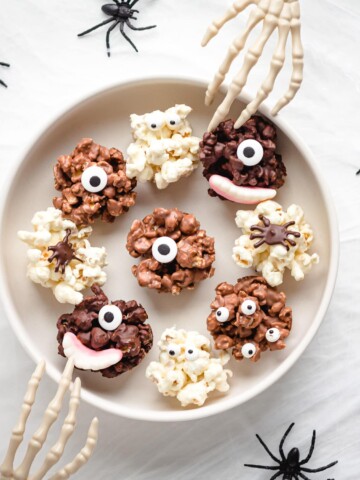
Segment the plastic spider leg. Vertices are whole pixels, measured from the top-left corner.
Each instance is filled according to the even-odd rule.
[[[316,439],[316,432],[317,431],[313,430],[312,438],[310,448],[308,454],[303,460],[299,462],[299,465],[303,465],[307,463],[308,463],[311,458],[314,451]]]
[[[84,36],[93,31],[109,23],[114,21],[114,20],[113,16],[112,18],[108,19],[101,23],[79,34],[78,33],[78,37]]]
[[[13,430],[6,455],[3,463],[0,468],[0,477],[4,480],[9,480],[13,479],[14,471],[13,463],[17,451],[23,439],[27,421],[33,405],[35,401],[36,394],[41,380],[45,371],[45,362],[41,361],[37,366],[29,381],[26,393],[23,402],[20,415],[18,422]]]
[[[27,480],[29,476],[29,471],[36,456],[41,449],[47,437],[47,435],[51,427],[57,418],[61,409],[64,397],[70,385],[74,366],[73,361],[68,361],[61,378],[58,389],[53,399],[49,404],[46,410],[41,424],[30,440],[24,459],[20,466],[15,470],[15,478],[18,480]]]
[[[126,34],[124,30],[124,24],[122,21],[120,24],[120,31],[123,36],[134,49],[137,53],[138,51],[138,50],[134,43],[131,40]]]
[[[274,480],[280,476],[281,474],[282,476],[282,472],[280,472],[276,474],[271,477],[270,480]]]
[[[129,4],[130,8],[131,8],[140,0],[132,0],[134,1],[130,1]]]
[[[216,111],[209,125],[208,131],[211,131],[227,116],[234,101],[241,93],[247,81],[248,76],[252,69],[257,63],[264,49],[265,45],[278,25],[278,17],[280,13],[278,10],[279,6],[282,5],[283,0],[280,0],[276,3],[272,3],[271,6],[277,7],[277,9],[269,10],[264,19],[262,31],[253,46],[249,48],[245,55],[242,67],[230,85],[227,94],[225,98]]]
[[[7,84],[3,81],[0,79],[0,84],[6,88],[8,88]]]
[[[207,45],[211,39],[215,37],[218,33],[221,28],[229,21],[234,18],[243,11],[251,4],[257,3],[257,0],[237,0],[227,11],[224,16],[217,20],[214,20],[208,28],[202,40],[201,44],[203,47]]]
[[[219,88],[224,81],[227,73],[228,73],[233,62],[243,49],[250,33],[255,27],[264,18],[263,11],[256,9],[251,12],[247,24],[243,32],[236,38],[234,42],[229,48],[226,56],[218,71],[209,85],[205,97],[205,103],[207,106],[211,105]]]
[[[295,423],[292,423],[288,428],[285,433],[280,442],[279,448],[279,452],[281,456],[282,460],[285,460],[285,455],[283,449],[284,444],[286,439],[293,427],[294,427]]]
[[[280,99],[271,112],[272,115],[274,116],[294,98],[300,87],[303,79],[304,57],[304,52],[301,37],[300,8],[299,2],[297,0],[291,4],[292,17],[291,24],[292,45],[293,57],[293,71],[289,88],[285,95]]]
[[[10,67],[10,64],[2,62],[0,62],[0,65],[6,67]]]
[[[302,470],[309,473],[315,473],[324,471],[332,467],[338,463],[338,461],[335,461],[323,467],[318,468],[316,469],[312,469],[303,467]]]
[[[290,18],[289,5],[285,4],[283,10],[281,17],[279,21],[279,28],[278,43],[271,61],[270,68],[268,75],[258,91],[254,100],[248,104],[246,108],[242,112],[235,124],[235,128],[239,128],[255,114],[259,107],[273,90],[277,78],[284,65],[286,52],[286,45],[290,30]]]
[[[92,421],[89,428],[88,433],[87,439],[85,445],[79,453],[75,457],[73,460],[57,473],[48,480],[66,480],[70,478],[70,476],[77,472],[90,458],[95,448],[97,443],[98,433],[98,419],[95,417]]]
[[[68,441],[75,429],[77,411],[80,403],[80,398],[81,382],[79,378],[77,378],[74,383],[73,390],[70,398],[68,414],[61,429],[60,435],[58,440],[48,453],[42,465],[36,473],[30,477],[30,480],[40,480],[44,478],[47,473],[60,459]]]
[[[304,474],[300,472],[297,474],[304,480],[312,480]]]
[[[117,21],[112,25],[111,25],[107,31],[106,38],[106,40],[107,54],[109,58],[111,56],[110,47],[110,36],[111,32],[120,22],[121,21]]]
[[[141,31],[151,29],[156,27],[156,25],[152,25],[147,27],[139,27],[139,28],[134,26],[128,19],[126,22],[126,23],[130,29],[137,31]]]
[[[260,469],[269,470],[279,470],[279,466],[266,466],[250,464],[244,464],[245,467]]]
[[[270,450],[262,439],[257,433],[256,436],[258,440],[268,454],[272,459],[278,463],[281,463],[280,460],[275,457],[275,456]]]

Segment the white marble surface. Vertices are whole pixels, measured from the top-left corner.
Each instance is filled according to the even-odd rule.
[[[319,333],[294,368],[274,386],[251,402],[219,416],[200,421],[180,424],[155,424],[132,421],[107,415],[86,404],[82,405],[77,434],[70,443],[72,451],[80,446],[92,416],[98,415],[101,422],[99,444],[90,465],[75,477],[79,479],[115,480],[210,479],[269,479],[267,472],[245,470],[243,462],[267,463],[269,459],[255,439],[255,432],[260,433],[274,450],[285,429],[294,420],[296,427],[288,446],[298,446],[305,456],[313,428],[318,429],[319,439],[312,465],[317,466],[338,458],[341,462],[328,474],[317,474],[314,478],[332,478],[354,480],[359,477],[360,425],[359,419],[360,357],[359,311],[357,307],[360,291],[360,178],[354,175],[360,165],[359,143],[360,61],[358,50],[360,42],[360,5],[358,0],[302,0],[303,37],[306,54],[305,82],[297,98],[282,114],[303,137],[314,152],[336,203],[341,237],[341,255],[338,282],[330,308]],[[0,0],[0,61],[9,61],[12,65],[10,70],[1,69],[0,76],[10,85],[8,90],[0,89],[0,149],[1,183],[6,186],[8,169],[21,158],[22,152],[44,125],[80,96],[121,79],[148,73],[211,76],[220,61],[225,46],[244,23],[244,16],[228,25],[217,40],[203,51],[199,45],[202,34],[210,20],[220,14],[229,1],[207,0],[141,0],[137,6],[141,9],[138,24],[158,23],[158,28],[149,32],[132,34],[141,53],[135,55],[116,32],[112,36],[113,56],[109,61],[105,54],[104,30],[79,40],[76,34],[101,20],[101,0]],[[33,368],[33,362],[21,348],[0,305],[0,381],[2,386],[0,398],[0,456],[4,455],[6,440],[17,415],[27,379]],[[55,386],[47,377],[42,386],[37,406],[29,423],[31,432],[38,424],[41,412]],[[267,68],[263,61],[253,74],[247,91],[253,93]],[[279,80],[274,99],[285,90],[289,74],[289,66]],[[272,42],[265,53],[268,62]]]

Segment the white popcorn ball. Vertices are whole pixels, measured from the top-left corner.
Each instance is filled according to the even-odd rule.
[[[107,264],[107,256],[105,248],[92,247],[87,239],[93,231],[91,227],[78,228],[72,221],[62,218],[62,212],[50,206],[46,211],[37,212],[32,219],[33,231],[18,231],[18,237],[28,245],[27,258],[28,258],[27,275],[33,282],[52,289],[55,297],[61,303],[79,304],[83,300],[83,296],[80,292],[96,283],[102,286],[106,281],[106,273],[102,270]],[[57,248],[59,243],[63,244],[63,248]],[[53,261],[49,261],[53,255]]]
[[[191,108],[185,105],[176,105],[163,112],[159,110],[142,115],[131,114],[130,118],[134,142],[130,144],[127,150],[127,168],[126,173],[129,178],[137,178],[140,182],[153,181],[159,189],[164,189],[171,183],[177,182],[180,178],[189,176],[199,165],[199,148],[200,138],[192,136],[192,129],[186,117],[191,113]]]
[[[271,200],[260,203],[253,211],[238,210],[235,221],[238,227],[242,229],[242,234],[235,242],[233,250],[233,258],[236,263],[243,268],[253,267],[262,274],[269,284],[274,287],[282,284],[285,270],[288,269],[295,280],[299,281],[304,279],[305,274],[309,272],[313,265],[319,263],[319,256],[315,253],[311,254],[307,253],[315,239],[310,225],[305,222],[303,210],[297,204],[290,205],[286,211],[277,203]]]
[[[210,392],[217,390],[224,393],[229,390],[228,377],[232,377],[232,371],[223,368],[230,358],[226,352],[221,352],[218,358],[211,356],[210,339],[196,332],[173,328],[164,331],[158,344],[160,350],[159,361],[150,363],[146,371],[146,376],[156,384],[160,393],[166,396],[176,397],[184,408],[189,405],[203,406]]]

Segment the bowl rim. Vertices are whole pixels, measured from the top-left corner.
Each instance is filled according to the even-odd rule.
[[[233,397],[222,397],[220,402],[216,402],[197,408],[172,411],[145,411],[116,404],[112,401],[104,399],[83,387],[80,395],[84,401],[106,412],[136,420],[165,422],[184,421],[199,419],[221,413],[240,405],[259,395],[277,381],[296,363],[312,340],[326,315],[336,283],[339,259],[339,235],[336,211],[329,189],[323,179],[315,158],[311,151],[303,140],[281,116],[272,117],[269,108],[266,103],[259,108],[258,112],[268,117],[294,144],[308,164],[320,187],[321,193],[325,201],[327,219],[330,229],[330,260],[327,279],[323,295],[316,314],[311,326],[302,340],[290,355],[267,377],[245,393],[239,394]],[[7,182],[0,194],[0,233],[3,229],[11,187],[22,165],[35,149],[44,136],[56,126],[65,116],[98,96],[108,93],[119,88],[157,82],[166,83],[183,83],[206,88],[208,82],[207,78],[173,75],[156,76],[150,75],[143,75],[111,83],[106,86],[97,87],[80,98],[71,102],[64,108],[54,114],[51,119],[44,122],[22,151],[7,176]],[[16,336],[24,349],[35,362],[39,362],[43,357],[22,324],[10,295],[7,284],[4,264],[0,261],[0,295],[4,308],[6,316]],[[46,373],[58,384],[62,373],[50,362],[46,362]],[[251,96],[244,93],[238,98],[247,103],[251,100]],[[0,234],[0,251],[3,251],[3,236]]]

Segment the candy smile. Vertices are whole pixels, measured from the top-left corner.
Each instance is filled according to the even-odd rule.
[[[273,199],[276,195],[276,190],[268,188],[253,187],[245,186],[236,186],[232,181],[225,177],[218,175],[212,175],[209,180],[209,183],[212,189],[219,195],[227,199],[236,203],[249,204],[256,204],[266,200]]]
[[[64,336],[62,345],[64,350],[65,356],[73,359],[75,367],[80,369],[97,371],[111,366],[121,361],[123,354],[121,350],[112,348],[107,350],[97,351],[90,349],[82,344],[73,333],[67,332]]]

